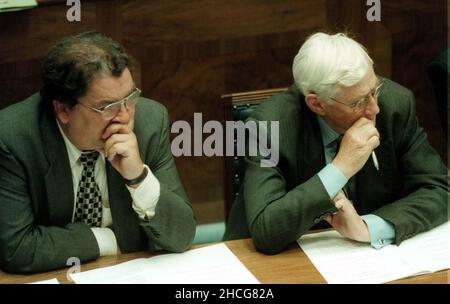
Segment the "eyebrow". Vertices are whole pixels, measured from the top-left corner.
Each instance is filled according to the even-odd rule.
[[[118,100],[110,100],[106,99],[99,102],[98,107],[101,108],[119,101],[122,100],[127,97],[131,95],[136,89],[136,85],[134,82],[133,85],[131,89],[126,96]]]
[[[371,94],[371,92],[379,86],[381,82],[379,78],[377,76],[376,80],[377,79],[374,87],[366,94],[360,96],[354,99],[356,100],[356,101],[350,104],[354,104],[357,103],[360,99],[364,98],[370,94]]]

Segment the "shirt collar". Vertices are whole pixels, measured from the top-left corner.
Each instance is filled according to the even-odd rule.
[[[340,135],[339,133],[332,129],[329,125],[323,118],[318,115],[317,116],[320,128],[321,135],[323,142],[324,146],[328,146],[328,145],[336,140]]]

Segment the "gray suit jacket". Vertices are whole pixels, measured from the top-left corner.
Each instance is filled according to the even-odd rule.
[[[51,269],[65,267],[68,257],[77,257],[83,262],[99,257],[99,247],[91,230],[85,223],[71,223],[74,205],[74,196],[71,172],[67,152],[53,114],[43,110],[39,94],[35,94],[27,99],[0,111],[0,268],[5,271],[25,273],[47,271]],[[161,249],[180,253],[190,247],[194,236],[196,223],[194,214],[179,178],[171,152],[169,138],[169,124],[167,110],[160,104],[152,100],[141,98],[137,105],[135,117],[135,131],[138,141],[141,158],[150,168],[160,183],[161,191],[154,218],[143,222],[133,210],[131,204],[132,200],[121,176],[107,161],[106,167],[108,188],[114,231],[122,253]]]
[[[295,241],[308,230],[314,227],[322,215],[336,211],[334,206],[317,174],[325,165],[325,160],[321,135],[316,115],[306,106],[303,95],[293,86],[287,92],[279,94],[260,105],[250,118],[256,121],[279,121],[279,133],[280,159],[277,167],[265,168],[260,166],[260,157],[247,157],[243,188],[237,197],[230,214],[225,236],[225,240],[252,236],[257,248],[266,253],[273,254],[281,251],[289,244]],[[380,112],[377,116],[376,126],[381,135],[381,144],[375,150],[380,166],[378,172],[370,159],[355,176],[356,197],[353,198],[357,212],[362,215],[372,213],[393,224],[396,232],[396,245],[419,233],[430,229],[447,220],[447,169],[434,149],[430,146],[425,131],[419,126],[415,111],[414,95],[406,88],[386,79],[379,100]]]

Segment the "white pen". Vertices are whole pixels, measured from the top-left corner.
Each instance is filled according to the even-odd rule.
[[[373,150],[371,154],[374,165],[377,171],[379,171],[379,164],[377,158],[377,157],[374,151]]]

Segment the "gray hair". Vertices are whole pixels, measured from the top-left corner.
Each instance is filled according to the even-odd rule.
[[[301,47],[293,62],[292,68],[294,80],[297,87],[305,96],[310,93],[314,93],[319,95],[327,101],[335,94],[337,89],[342,86],[347,87],[353,86],[363,79],[373,61],[367,53],[366,49],[359,43],[342,33],[331,35],[319,32],[309,37]]]

